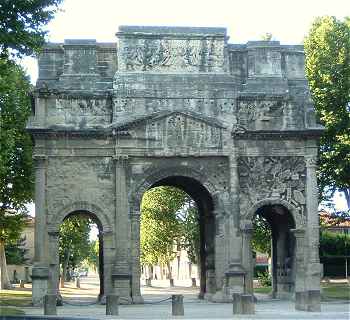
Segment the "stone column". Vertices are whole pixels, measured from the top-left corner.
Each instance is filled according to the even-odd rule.
[[[295,253],[295,269],[296,267],[295,274],[295,310],[307,310],[307,302],[305,298],[305,258],[305,253],[304,246],[305,230],[301,229],[292,229],[291,231],[294,235],[296,240]]]
[[[253,227],[252,222],[248,220],[245,220],[241,222],[242,239],[243,243],[242,250],[242,261],[243,267],[246,272],[245,277],[245,293],[253,294],[253,272],[254,272],[253,268],[251,239],[252,237]]]
[[[59,232],[57,231],[49,231],[49,253],[50,251],[49,268],[50,278],[48,284],[48,294],[56,295],[57,296],[58,295],[59,277],[59,261],[58,242]]]
[[[128,205],[128,198],[126,180],[126,168],[128,159],[128,155],[119,155],[114,158],[115,162],[115,211],[115,236],[116,252],[114,268],[112,276],[114,285],[115,293],[120,297],[131,299],[130,296],[130,287],[131,277],[129,260],[130,238],[130,226],[128,214],[129,210]]]
[[[242,260],[242,251],[240,238],[237,235],[239,229],[240,219],[240,209],[239,196],[240,190],[239,181],[238,162],[237,155],[238,151],[234,148],[232,153],[229,158],[230,186],[231,212],[229,212],[229,229],[230,235],[228,240],[229,252],[229,261],[230,265],[235,264],[233,265],[240,264]]]
[[[43,155],[34,155],[35,177],[35,250],[34,265],[32,271],[32,297],[33,305],[38,306],[42,305],[44,297],[47,293],[49,273],[47,257],[45,245],[47,239],[46,224],[46,168],[47,156]]]
[[[306,284],[306,288],[310,297],[310,292],[312,293],[313,299],[309,299],[308,311],[316,311],[320,310],[320,288],[321,266],[319,262],[319,227],[318,204],[318,193],[316,171],[317,158],[314,156],[308,156],[306,159],[306,200],[307,222],[307,257]],[[318,299],[317,296],[317,291],[318,293]]]
[[[131,290],[133,303],[143,303],[143,301],[140,290],[140,278],[141,274],[140,257],[140,213],[135,212],[130,214],[131,228],[131,260],[132,268],[131,266],[132,277]]]
[[[239,194],[240,190],[239,185],[238,160],[237,158],[238,150],[232,145],[230,150],[229,163],[230,189],[229,187],[230,196],[229,203],[226,204],[225,209],[224,221],[225,253],[224,257],[225,261],[225,279],[223,289],[223,296],[222,301],[231,301],[233,293],[243,293],[244,287],[244,271],[242,267],[242,240],[239,234],[240,209],[239,200]]]

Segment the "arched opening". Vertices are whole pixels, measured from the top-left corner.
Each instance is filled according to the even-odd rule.
[[[198,181],[192,178],[184,176],[168,176],[170,177],[163,178],[150,185],[148,190],[153,190],[159,187],[170,187],[179,189],[186,193],[191,200],[197,212],[195,217],[197,224],[199,239],[197,262],[199,283],[199,297],[203,298],[205,294],[212,294],[216,291],[215,268],[215,254],[214,249],[215,225],[215,221],[213,213],[213,200],[208,190]]]
[[[103,247],[103,229],[100,220],[91,212],[82,210],[69,213],[64,219],[60,225],[58,239],[59,269],[59,273],[60,277],[59,286],[60,293],[63,299],[76,300],[84,300],[89,301],[98,299],[99,300],[104,296],[104,270]]]
[[[285,206],[277,204],[268,204],[262,206],[256,210],[253,220],[254,231],[253,232],[252,246],[254,251],[253,258],[255,270],[255,274],[260,278],[260,285],[264,284],[267,285],[268,276],[270,276],[271,284],[271,294],[273,298],[290,298],[293,294],[295,286],[295,238],[291,230],[295,228],[295,221],[290,211]],[[262,252],[259,252],[259,248],[269,256],[269,266],[265,273],[260,270],[260,275],[258,270],[259,263],[261,268]],[[270,244],[270,251],[268,248]]]

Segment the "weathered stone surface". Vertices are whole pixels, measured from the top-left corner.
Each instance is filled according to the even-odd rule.
[[[272,224],[274,265],[274,296],[296,293],[298,303],[300,293],[315,291],[319,288],[318,253],[317,191],[314,160],[317,156],[317,142],[322,130],[316,119],[304,71],[303,46],[285,46],[276,41],[252,41],[245,44],[227,44],[226,28],[148,27],[121,26],[117,35],[119,43],[98,43],[94,40],[67,40],[61,44],[48,44],[39,57],[39,77],[34,95],[35,111],[27,126],[35,141],[34,155],[36,164],[36,268],[50,268],[50,276],[33,278],[33,301],[41,303],[46,292],[57,293],[58,262],[57,257],[57,237],[60,224],[66,216],[80,212],[93,216],[101,227],[103,239],[104,296],[116,293],[125,301],[141,301],[139,277],[139,218],[142,195],[150,188],[161,185],[172,185],[183,189],[196,201],[200,211],[202,263],[200,295],[216,301],[232,301],[232,293],[250,293],[252,286],[252,266],[249,227],[255,213],[263,216]],[[317,294],[308,309],[317,309]]]

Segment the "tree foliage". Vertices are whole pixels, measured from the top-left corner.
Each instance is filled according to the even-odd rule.
[[[320,235],[320,257],[335,256],[350,256],[350,235],[342,233],[338,233],[326,231],[322,231]]]
[[[62,0],[2,0],[0,3],[0,57],[6,57],[13,53],[15,56],[32,55],[41,48],[44,43],[47,32],[45,29],[46,24],[53,18]]]
[[[148,265],[162,264],[168,266],[169,270],[170,263],[176,256],[176,247],[185,249],[191,261],[195,261],[198,254],[199,239],[198,214],[196,206],[193,200],[183,191],[177,188],[166,186],[154,188],[146,192],[142,200],[141,215],[141,239],[140,243],[141,253],[141,264]]]
[[[265,253],[271,256],[271,228],[268,222],[263,218],[258,215],[255,215],[253,222],[252,248],[256,252]]]
[[[348,208],[350,208],[350,20],[348,19],[341,21],[334,17],[324,16],[326,17],[317,18],[313,24],[308,36],[305,40],[306,68],[306,72],[312,96],[318,116],[325,127],[325,132],[321,139],[320,148],[319,183],[323,198],[331,196],[336,189],[344,193],[348,204]]]
[[[21,238],[15,242],[10,242],[6,245],[5,250],[6,258],[6,262],[11,265],[21,265],[26,263],[27,261],[25,255],[29,249],[25,249],[26,238],[24,237],[23,237]]]
[[[63,275],[66,276],[66,271],[75,269],[77,267],[86,259],[90,256],[91,252],[91,243],[89,238],[89,234],[91,229],[91,220],[83,216],[76,215],[78,216],[67,217],[61,225],[60,229],[59,238],[59,258],[61,267],[63,271]]]
[[[0,58],[0,269],[2,276],[0,280],[0,288],[9,287],[9,282],[6,276],[6,261],[4,252],[4,248],[7,241],[14,241],[18,240],[24,225],[25,212],[26,212],[24,204],[32,200],[33,194],[32,150],[32,142],[29,135],[25,130],[26,121],[31,111],[31,101],[29,95],[30,85],[28,80],[20,66],[11,61]]]

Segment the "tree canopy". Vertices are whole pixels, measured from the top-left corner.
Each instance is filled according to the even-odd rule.
[[[140,242],[141,254],[141,264],[148,265],[162,264],[167,266],[170,274],[170,263],[176,256],[177,248],[181,248],[186,250],[191,261],[195,262],[199,243],[199,229],[198,224],[197,209],[194,202],[187,193],[177,188],[166,186],[153,188],[146,192],[142,200],[141,215],[141,226],[140,230],[141,236]]]
[[[70,269],[74,269],[80,266],[83,261],[91,256],[93,248],[89,236],[91,228],[92,220],[84,216],[76,216],[69,217],[60,225],[59,242],[59,258],[64,277],[66,276],[66,272]]]
[[[6,261],[4,253],[5,243],[10,240],[17,240],[24,224],[20,222],[25,216],[25,204],[31,201],[33,197],[33,191],[32,150],[32,142],[30,136],[25,130],[26,121],[31,111],[31,100],[29,94],[31,88],[28,80],[22,68],[13,62],[4,58],[0,58],[0,268],[2,272],[2,276],[0,282],[0,287],[4,288],[9,286],[9,282],[6,276]]]
[[[45,36],[47,33],[45,27],[50,20],[54,17],[59,5],[64,0],[2,0],[0,3],[0,57],[6,57],[10,55],[21,56],[31,56],[41,48],[45,41]]]
[[[342,21],[330,16],[316,18],[308,35],[305,40],[306,68],[306,72],[310,88],[316,111],[322,123],[325,127],[325,132],[322,137],[320,143],[319,183],[322,197],[325,198],[332,196],[335,190],[339,190],[345,195],[348,205],[348,210],[350,207],[350,20],[347,18]]]

